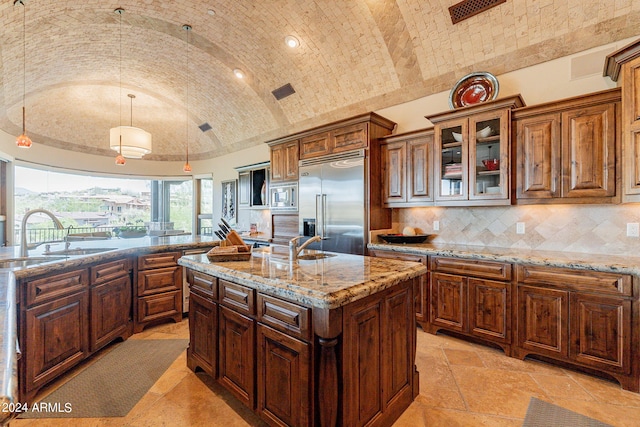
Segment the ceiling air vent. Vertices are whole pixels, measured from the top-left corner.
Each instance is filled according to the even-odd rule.
[[[498,5],[506,2],[506,0],[465,0],[449,7],[449,10],[453,24],[456,24],[466,19],[476,15]]]
[[[204,123],[200,125],[199,124],[199,129],[203,132],[205,132],[212,129],[211,125],[207,122]]]
[[[292,87],[290,83],[288,83],[283,86],[272,91],[272,93],[277,100],[280,100],[295,93],[295,91],[293,87]]]

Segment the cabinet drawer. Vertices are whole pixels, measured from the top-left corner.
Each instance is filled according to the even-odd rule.
[[[548,286],[570,290],[583,291],[590,291],[605,294],[632,296],[632,280],[631,276],[614,273],[600,272],[588,270],[579,270],[563,268],[522,265],[518,265],[516,272],[518,283],[533,284],[543,284]]]
[[[190,286],[190,290],[211,298],[216,301],[218,297],[217,286],[217,278],[210,275],[189,269],[187,271],[187,280]]]
[[[510,281],[512,277],[512,265],[508,263],[457,258],[443,257],[434,256],[431,261],[431,271],[443,272],[498,280]]]
[[[138,272],[138,280],[137,284],[138,296],[145,296],[180,289],[182,285],[181,280],[181,269],[176,265],[175,267],[162,268],[146,271],[142,271]]]
[[[311,331],[309,323],[310,313],[310,309],[302,306],[259,293],[257,297],[258,313],[258,321],[268,325],[289,335],[307,340],[309,340]]]
[[[170,292],[166,292],[161,294],[138,298],[137,303],[138,307],[137,314],[137,320],[139,323],[162,319],[182,313],[182,294],[180,290]]]
[[[255,290],[245,286],[226,281],[226,280],[219,279],[220,302],[225,305],[232,308],[241,313],[250,314],[255,314]]]
[[[100,284],[114,279],[128,274],[132,267],[131,260],[127,258],[113,261],[97,265],[90,268],[90,272],[91,284],[94,285]]]
[[[412,254],[399,252],[382,250],[373,249],[368,251],[371,256],[389,259],[394,259],[398,260],[407,261],[419,262],[427,266],[427,255]]]
[[[68,272],[26,282],[27,296],[26,304],[29,306],[51,300],[83,290],[88,287],[88,271],[84,269]]]
[[[156,268],[175,266],[178,265],[177,261],[181,256],[179,252],[165,252],[163,253],[156,253],[152,254],[142,255],[138,257],[138,269],[141,270]]]

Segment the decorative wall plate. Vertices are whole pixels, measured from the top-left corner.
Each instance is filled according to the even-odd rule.
[[[453,109],[477,104],[495,99],[498,95],[499,85],[497,78],[489,72],[474,72],[463,77],[455,84],[450,93],[449,98],[449,105]]]

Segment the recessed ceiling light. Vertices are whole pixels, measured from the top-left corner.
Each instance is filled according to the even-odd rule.
[[[215,15],[215,11],[212,9],[208,9],[207,13],[211,16],[214,16]]]
[[[238,78],[241,79],[245,76],[243,71],[237,68],[233,70],[234,75]]]
[[[285,37],[285,42],[288,47],[292,48],[296,48],[300,45],[299,41],[296,37],[289,35]]]

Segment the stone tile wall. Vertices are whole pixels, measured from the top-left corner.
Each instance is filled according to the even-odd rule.
[[[640,222],[640,204],[615,205],[617,206],[586,205],[520,206],[459,208],[445,207],[393,209],[393,229],[400,231],[406,226],[417,227],[422,233],[433,234],[432,242],[517,248],[619,255],[640,255],[640,238],[626,236],[627,223]],[[525,234],[516,234],[516,225],[519,221],[525,223]],[[440,231],[433,231],[433,223],[436,219],[440,224]]]

